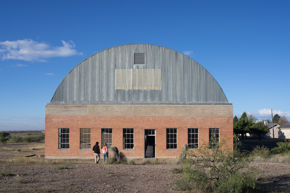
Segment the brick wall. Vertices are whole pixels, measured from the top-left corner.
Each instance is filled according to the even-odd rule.
[[[144,158],[144,129],[155,129],[155,155],[157,158],[166,157],[178,157],[180,154],[184,145],[188,143],[187,134],[188,128],[199,128],[199,146],[207,145],[209,140],[209,128],[220,128],[220,141],[224,143],[229,149],[233,149],[233,127],[232,106],[228,105],[229,110],[225,114],[214,116],[211,110],[210,116],[202,111],[194,116],[187,115],[182,112],[180,113],[176,112],[176,116],[161,116],[167,113],[151,116],[144,116],[136,111],[136,116],[127,116],[125,111],[121,117],[121,115],[117,116],[107,116],[85,115],[77,115],[77,112],[72,115],[60,115],[57,113],[47,113],[45,121],[45,156],[48,158],[53,158],[57,157],[61,158],[65,157],[70,158],[84,158],[93,156],[92,147],[97,140],[101,145],[101,128],[112,128],[112,145],[118,147],[119,151],[123,152],[128,157],[136,158],[137,157]],[[70,149],[58,149],[58,128],[70,128]],[[134,149],[126,150],[123,149],[123,128],[134,128]],[[80,128],[91,128],[91,149],[80,149]],[[177,128],[177,149],[166,149],[166,128]],[[218,106],[212,106],[213,112]],[[159,107],[155,105],[152,110]],[[177,116],[181,114],[183,116]]]

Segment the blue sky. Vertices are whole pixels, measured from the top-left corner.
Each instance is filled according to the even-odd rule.
[[[199,0],[187,1],[183,0],[169,1],[132,0],[80,1],[28,1],[1,0],[0,5],[1,9],[0,18],[0,130],[44,129],[45,106],[50,100],[57,86],[69,71],[87,57],[101,50],[122,44],[135,43],[147,43],[161,45],[185,53],[204,66],[216,79],[221,85],[228,99],[233,105],[235,114],[239,115],[243,112],[248,112],[259,118],[270,118],[269,109],[286,116],[290,121],[290,91],[289,87],[290,79],[290,0],[240,0],[220,1]]]

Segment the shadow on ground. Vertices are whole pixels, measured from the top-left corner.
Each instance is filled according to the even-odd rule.
[[[259,185],[259,189],[263,192],[288,192],[290,189],[290,174],[286,174],[286,175],[277,176],[266,178],[260,179],[258,183]]]

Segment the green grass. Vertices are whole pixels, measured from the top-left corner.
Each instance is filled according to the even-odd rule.
[[[59,165],[61,166],[57,166],[56,169],[57,170],[62,170],[71,169],[71,168],[65,165]]]
[[[278,146],[272,149],[272,152],[275,154],[279,154],[290,155],[290,143],[289,141],[287,142],[278,142],[277,144]]]
[[[173,174],[179,174],[183,172],[183,168],[175,168],[171,170]]]

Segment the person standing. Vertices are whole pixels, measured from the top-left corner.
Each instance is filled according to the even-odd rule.
[[[106,158],[108,158],[108,151],[107,144],[105,144],[102,148],[103,158],[104,162],[106,162]]]
[[[95,159],[95,163],[97,164],[99,162],[100,158],[100,149],[99,144],[97,141],[96,143],[93,147],[93,149],[95,156],[94,155]]]

